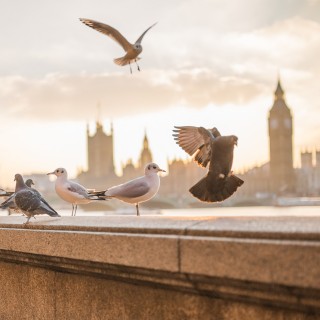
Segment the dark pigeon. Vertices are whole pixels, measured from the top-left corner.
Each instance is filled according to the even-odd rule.
[[[46,203],[38,191],[29,187],[25,184],[21,175],[16,173],[15,178],[16,183],[15,194],[15,201],[17,208],[23,212],[28,218],[26,224],[29,222],[30,218],[36,215],[43,214],[47,214],[52,217],[60,217],[60,215]]]
[[[8,197],[10,198],[6,199],[0,206],[0,209],[10,209],[15,211],[17,212],[21,211],[17,208],[15,201],[15,192],[6,192]],[[32,185],[34,185],[34,183],[32,179],[27,179],[25,183],[27,186],[31,188]]]
[[[210,129],[206,129],[202,127],[184,126],[176,126],[173,135],[176,142],[182,149],[192,156],[194,155],[194,160],[201,166],[206,168],[210,161],[208,174],[193,186],[189,190],[192,195],[204,202],[221,202],[229,197],[245,182],[233,174],[231,170],[233,161],[233,155],[234,145],[237,145],[238,138],[234,135],[228,136],[221,136],[220,132],[215,128]]]

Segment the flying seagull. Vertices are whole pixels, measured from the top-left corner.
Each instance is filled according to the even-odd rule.
[[[176,142],[182,149],[192,156],[194,155],[194,159],[201,167],[206,167],[210,161],[208,174],[193,186],[189,190],[192,195],[204,202],[220,202],[230,197],[244,182],[244,181],[234,175],[231,170],[233,161],[233,154],[234,146],[237,145],[238,139],[235,135],[225,136],[221,135],[217,128],[207,129],[202,127],[184,126],[176,126],[173,135]]]
[[[0,206],[1,209],[11,209],[17,212],[19,212],[20,211],[17,206],[15,202],[15,192],[7,192],[7,193],[9,196],[9,198],[4,201]],[[32,179],[27,179],[25,183],[27,186],[31,188],[32,185],[34,185],[34,183]],[[41,199],[44,201],[45,201],[43,198]],[[35,190],[36,189],[33,189],[37,192],[39,192]]]
[[[143,51],[141,44],[143,38],[147,31],[153,27],[156,23],[151,26],[146,30],[142,34],[134,44],[129,43],[128,41],[119,31],[112,27],[103,23],[88,19],[80,18],[80,21],[92,28],[108,36],[117,42],[125,50],[126,54],[122,57],[114,59],[114,62],[119,65],[122,66],[129,64],[130,68],[130,72],[132,73],[131,62],[135,62],[137,64],[137,68],[140,72],[140,68],[137,62],[140,58],[137,56]]]
[[[65,168],[57,168],[56,170],[47,174],[48,175],[52,174],[57,176],[55,184],[55,189],[57,194],[64,200],[72,204],[72,216],[76,216],[77,206],[79,204],[87,204],[95,200],[105,200],[105,199],[95,196],[90,195],[87,189],[83,186],[75,182],[68,180],[68,176],[67,172]]]
[[[21,175],[16,173],[15,178],[16,183],[15,194],[15,198],[14,200],[18,209],[24,213],[28,217],[25,223],[26,225],[29,221],[34,215],[43,214],[47,214],[52,217],[61,217],[58,213],[44,202],[42,198],[37,191],[29,187],[25,184]]]
[[[137,216],[141,215],[139,214],[139,203],[147,201],[154,197],[158,191],[160,186],[160,179],[157,173],[160,172],[165,172],[165,170],[159,168],[158,164],[152,163],[148,163],[145,168],[145,175],[116,186],[110,188],[105,191],[93,192],[92,194],[100,196],[107,198],[105,199],[115,198],[127,203],[131,204],[135,204],[136,208]]]

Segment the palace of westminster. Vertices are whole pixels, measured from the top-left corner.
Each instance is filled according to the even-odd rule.
[[[280,80],[278,81],[274,95],[274,102],[269,112],[268,118],[269,138],[269,151],[270,161],[264,164],[250,169],[238,175],[245,181],[244,185],[231,197],[224,202],[225,205],[272,204],[271,200],[277,197],[286,196],[291,197],[320,196],[320,151],[310,152],[311,151],[301,152],[301,168],[293,168],[293,120],[291,112],[286,103]],[[145,165],[153,160],[146,132],[142,144],[142,148],[138,162],[134,164],[130,159],[122,168],[122,176],[118,176],[115,172],[113,152],[113,130],[112,123],[110,133],[106,134],[101,123],[97,120],[95,133],[91,136],[87,126],[87,144],[88,170],[79,172],[76,180],[81,184],[87,187],[94,186],[98,189],[106,189],[106,183],[110,186],[119,184],[139,176],[143,175]],[[188,189],[206,174],[206,170],[197,166],[191,158],[188,162],[178,159],[168,161],[168,175],[161,178],[161,184],[159,192],[153,201],[157,203],[157,198],[171,202],[174,206],[179,207],[202,204],[190,195]],[[43,180],[36,176],[37,188],[41,188],[37,180]]]
[[[291,111],[286,103],[280,80],[279,79],[274,94],[274,102],[269,112],[268,118],[269,136],[269,149],[270,161],[261,166],[253,168],[239,175],[246,182],[233,197],[239,200],[244,197],[250,198],[272,195],[305,196],[316,196],[320,194],[320,151],[315,151],[315,163],[313,163],[313,152],[301,152],[301,168],[293,168],[293,121]],[[103,188],[107,180],[109,185],[118,184],[127,181],[143,174],[146,163],[153,161],[152,154],[149,145],[147,134],[145,134],[139,161],[134,165],[130,159],[122,168],[123,175],[119,177],[115,172],[113,158],[113,127],[109,134],[104,133],[102,124],[97,121],[95,134],[91,136],[87,128],[88,162],[88,170],[79,174],[77,178],[82,185],[96,185]],[[199,167],[191,160],[187,162],[176,159],[168,162],[168,168],[169,174],[161,179],[161,184],[159,195],[182,201],[193,201],[192,197],[187,190],[197,181],[206,174],[206,170]]]

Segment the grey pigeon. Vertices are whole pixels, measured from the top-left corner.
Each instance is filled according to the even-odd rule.
[[[131,62],[135,62],[139,71],[141,71],[137,62],[140,58],[138,56],[142,51],[141,41],[148,30],[152,28],[156,23],[151,26],[146,30],[142,34],[134,44],[129,43],[128,41],[119,31],[112,27],[103,23],[88,19],[80,18],[80,21],[92,28],[108,36],[117,42],[124,49],[126,53],[124,57],[114,59],[114,62],[119,65],[122,66],[129,64],[130,68],[130,72],[132,73]]]
[[[6,192],[7,196],[9,196],[10,197],[7,199],[0,205],[0,209],[10,209],[15,211],[17,212],[21,211],[17,208],[15,201],[15,192]],[[35,184],[34,183],[32,179],[27,179],[25,183],[28,187],[30,187]]]
[[[29,222],[30,218],[36,215],[43,214],[47,214],[52,217],[60,217],[60,215],[45,202],[41,196],[38,191],[29,187],[25,184],[21,175],[16,173],[15,178],[16,183],[15,194],[15,201],[17,208],[23,212],[28,218],[26,224]]]
[[[204,202],[221,202],[229,197],[245,182],[233,174],[231,170],[233,161],[233,150],[238,141],[237,137],[233,135],[227,136],[221,136],[220,132],[215,128],[210,129],[206,129],[202,127],[184,126],[176,126],[173,135],[176,142],[180,147],[190,155],[195,155],[194,159],[200,166],[206,167],[210,161],[209,170],[206,176],[193,186],[189,190],[192,195]]]

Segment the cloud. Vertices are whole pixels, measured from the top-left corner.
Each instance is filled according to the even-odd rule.
[[[99,102],[111,117],[115,117],[156,111],[174,106],[181,105],[197,108],[205,107],[209,104],[222,105],[237,102],[243,103],[254,99],[261,91],[261,86],[251,81],[234,77],[222,78],[207,69],[198,69],[167,72],[157,71],[148,71],[132,75],[120,73],[110,74],[51,74],[39,79],[30,79],[22,77],[10,77],[0,78],[0,102],[2,113],[12,117],[20,116],[37,119],[64,120],[68,119],[79,120],[92,118],[92,113]]]

